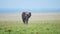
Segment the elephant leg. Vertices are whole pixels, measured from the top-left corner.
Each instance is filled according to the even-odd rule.
[[[23,19],[23,23],[25,24],[25,19]]]
[[[26,19],[26,24],[28,24],[28,19]]]
[[[28,25],[28,20],[26,22]]]

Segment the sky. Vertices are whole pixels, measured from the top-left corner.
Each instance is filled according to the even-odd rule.
[[[45,9],[48,8],[46,9],[51,8],[49,9],[53,8],[57,9],[60,8],[60,0],[0,0],[0,8],[17,8],[30,9]]]
[[[28,9],[33,10],[30,12],[36,12],[34,13],[39,12],[37,13],[43,12],[60,12],[60,0],[0,0],[0,14],[3,13],[1,14],[6,13],[16,13],[20,11],[26,10],[30,10]],[[9,9],[10,9],[10,10],[9,11]],[[22,9],[24,10],[21,10]],[[52,10],[53,11],[51,11],[51,10]]]

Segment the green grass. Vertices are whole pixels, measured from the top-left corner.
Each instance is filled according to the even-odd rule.
[[[60,21],[30,21],[29,24],[24,24],[21,22],[15,21],[17,22],[9,21],[3,21],[5,22],[0,21],[0,34],[60,34]]]

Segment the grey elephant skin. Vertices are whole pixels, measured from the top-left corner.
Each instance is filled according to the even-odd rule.
[[[29,19],[31,16],[31,12],[22,12],[22,20],[24,24],[28,24]]]

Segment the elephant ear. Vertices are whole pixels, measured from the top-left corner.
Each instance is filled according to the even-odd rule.
[[[31,17],[31,12],[29,12],[29,17]]]
[[[24,11],[22,14],[22,19],[24,17],[25,13]]]

